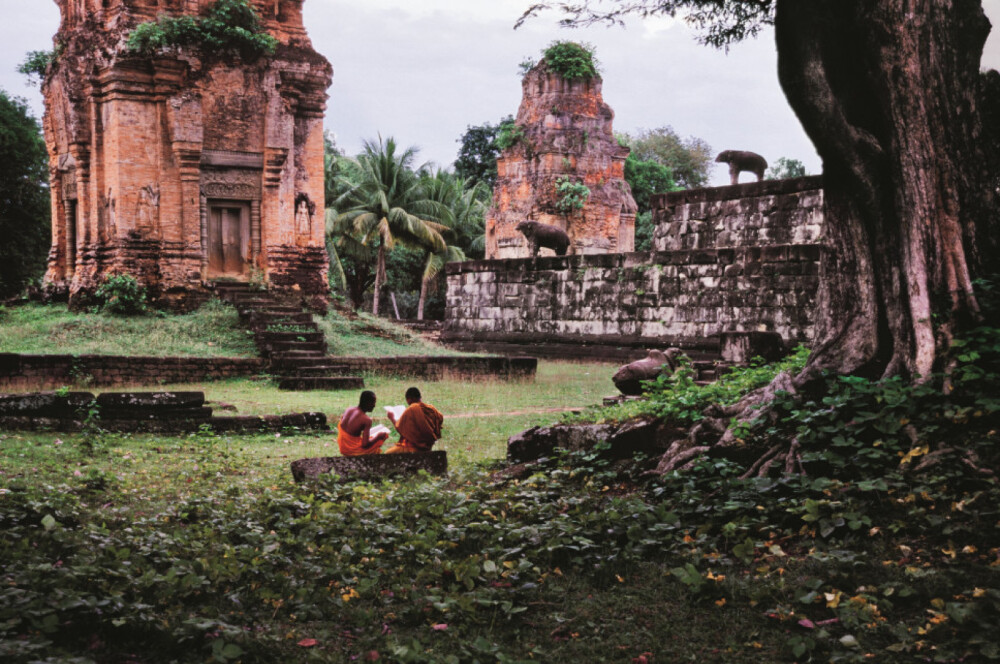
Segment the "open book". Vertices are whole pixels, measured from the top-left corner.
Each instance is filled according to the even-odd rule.
[[[383,425],[378,425],[371,427],[369,434],[370,438],[374,438],[384,432],[387,433],[391,433],[391,430],[387,427]]]
[[[408,407],[404,405],[400,405],[396,406],[384,406],[384,410],[388,413],[392,413],[395,419],[398,420],[406,409]]]

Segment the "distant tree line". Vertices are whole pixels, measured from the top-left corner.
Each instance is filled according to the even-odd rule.
[[[40,125],[31,114],[24,100],[10,96],[0,89],[0,240],[0,300],[16,296],[27,286],[39,280],[44,273],[50,242],[50,199],[48,183],[48,159]]]

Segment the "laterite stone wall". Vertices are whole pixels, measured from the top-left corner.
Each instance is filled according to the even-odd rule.
[[[656,198],[654,252],[476,261],[449,265],[446,321],[442,339],[457,345],[482,349],[532,346],[534,355],[544,346],[607,348],[610,358],[617,350],[674,346],[717,353],[720,333],[728,331],[775,331],[788,342],[809,342],[813,336],[813,312],[817,290],[823,231],[821,178],[811,177],[667,194]]]

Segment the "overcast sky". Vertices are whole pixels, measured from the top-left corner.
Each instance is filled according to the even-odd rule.
[[[570,39],[592,43],[601,62],[605,100],[614,110],[616,132],[671,125],[680,135],[702,137],[714,150],[743,149],[759,152],[771,162],[782,156],[802,160],[811,174],[820,172],[819,159],[784,98],[777,83],[773,35],[769,32],[725,52],[698,45],[684,22],[664,19],[631,22],[626,29],[601,27],[573,30],[558,28],[555,15],[538,17],[516,32],[511,27],[531,0],[306,0],[304,18],[315,48],[329,59],[335,71],[325,125],[346,152],[357,153],[363,139],[393,135],[401,144],[419,146],[421,160],[449,167],[457,156],[458,140],[468,126],[491,122],[516,112],[522,95],[517,65],[527,57],[536,58],[552,40]],[[49,49],[60,18],[53,0],[0,0],[0,81],[0,88],[27,99],[38,118],[42,112],[41,96],[15,69],[27,51]],[[1000,68],[1000,26],[987,44],[983,67]],[[984,0],[984,7],[994,24],[1000,25],[1000,0]],[[713,184],[727,184],[726,165],[719,164],[711,175]]]

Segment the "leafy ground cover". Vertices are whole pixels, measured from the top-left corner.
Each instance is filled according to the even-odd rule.
[[[422,477],[403,482],[292,485],[286,468],[292,459],[331,449],[329,437],[289,433],[243,438],[196,435],[178,438],[43,434],[4,436],[0,499],[0,657],[10,662],[354,662],[684,662],[975,662],[1000,660],[1000,483],[996,475],[1000,422],[1000,331],[985,327],[959,342],[947,388],[841,378],[798,400],[779,395],[778,417],[761,436],[798,440],[807,473],[744,478],[746,462],[710,455],[686,471],[644,476],[656,459],[609,460],[600,448],[517,470],[483,457],[456,454],[449,479]],[[681,377],[654,390],[653,401],[668,404],[675,389],[691,405],[661,411],[690,422],[702,396]],[[456,385],[437,392],[454,410],[483,403],[472,387]],[[756,368],[731,380],[751,385],[772,369]],[[492,399],[521,409],[527,393]],[[747,433],[746,448],[761,444]]]

